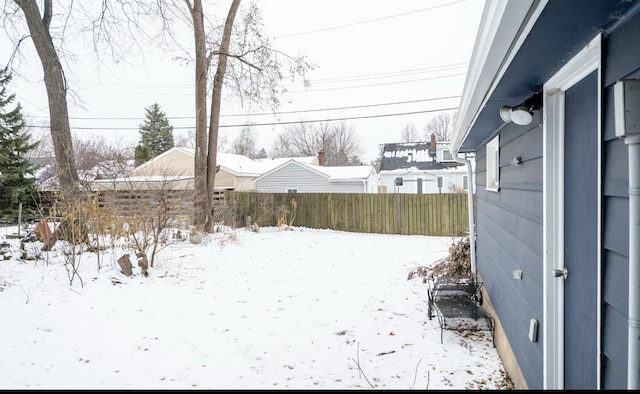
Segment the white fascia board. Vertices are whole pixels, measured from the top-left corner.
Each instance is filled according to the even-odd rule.
[[[485,5],[468,71],[458,112],[458,117],[453,129],[449,150],[455,155],[466,138],[478,115],[516,54],[548,0],[520,0],[516,1],[502,0],[486,0]]]

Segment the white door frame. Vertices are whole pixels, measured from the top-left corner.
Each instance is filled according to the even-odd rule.
[[[564,269],[564,128],[565,92],[592,72],[598,69],[598,108],[601,108],[601,34],[598,34],[594,39],[544,84],[543,91],[543,239],[543,339],[543,389],[564,389],[564,280],[554,277],[554,269]],[[597,264],[599,273],[601,265],[601,238],[600,234],[601,224],[600,216],[601,204],[601,114],[598,110],[598,157],[593,159],[598,161],[597,242]],[[601,312],[600,301],[601,278],[598,274],[596,290],[598,295],[597,317],[598,325],[597,352],[600,353]],[[600,387],[600,360],[597,356],[598,373],[597,382]]]

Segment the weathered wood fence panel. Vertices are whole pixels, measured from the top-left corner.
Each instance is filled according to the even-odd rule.
[[[293,225],[314,228],[323,228],[354,232],[412,235],[445,236],[464,236],[468,230],[467,195],[459,193],[441,194],[360,194],[338,193],[297,193],[299,194],[241,192],[227,191],[224,199],[237,207],[238,223],[246,223],[247,218],[261,226],[276,226],[276,212],[288,211],[287,220],[293,215],[291,201],[295,199],[296,207]]]
[[[409,194],[391,193],[371,194],[327,193],[263,193],[227,191],[216,196],[218,202],[214,206],[214,220],[225,217],[225,224],[244,226],[247,222],[247,218],[261,226],[276,226],[278,212],[288,211],[286,217],[287,225],[292,217],[291,199],[295,199],[297,208],[293,220],[293,226],[331,229],[343,231],[371,233],[413,235],[444,236],[466,236],[468,225],[467,195],[459,193],[443,194]],[[139,214],[146,209],[154,209],[162,204],[171,216],[175,216],[181,222],[187,222],[193,211],[192,192],[172,190],[159,191],[155,190],[135,191],[104,191],[96,192],[101,207],[114,210],[124,215]],[[233,210],[236,214],[235,220],[231,220],[233,215]]]

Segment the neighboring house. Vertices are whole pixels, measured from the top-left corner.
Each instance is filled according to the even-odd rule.
[[[112,180],[97,181],[93,183],[94,190],[117,189],[129,189],[138,190],[167,188],[185,190],[193,189],[194,166],[195,150],[179,147],[174,147],[133,169],[128,176]],[[307,163],[318,163],[318,158],[314,156],[295,158],[261,159],[254,160],[242,155],[217,152],[216,163],[219,168],[215,178],[214,191],[230,190],[243,191],[255,191],[255,178],[277,165],[292,159]]]
[[[84,184],[90,183],[96,180],[113,179],[124,176],[130,172],[133,168],[133,160],[127,160],[120,162],[113,160],[108,160],[99,163],[89,170],[77,170],[79,181]],[[36,168],[34,175],[36,178],[36,184],[41,192],[56,192],[59,188],[57,175],[55,173],[56,166],[54,157],[44,157],[42,158],[32,158],[31,160],[34,164]]]
[[[378,178],[374,166],[349,166],[329,167],[304,163],[296,160],[291,159],[256,178],[255,183],[257,192],[282,193],[286,192],[293,193],[378,193]]]
[[[589,0],[487,0],[481,21],[450,146],[453,153],[476,153],[476,247],[475,266],[486,291],[485,301],[497,319],[496,346],[516,388],[543,389],[640,389],[640,168],[640,11],[640,2]]]
[[[470,184],[465,165],[455,160],[449,150],[449,142],[436,142],[434,134],[429,142],[386,143],[382,149],[379,171],[380,183],[380,192],[393,193],[409,193],[426,194],[459,192],[467,190]]]
[[[245,156],[227,153],[217,152],[216,165],[220,167],[216,174],[214,187],[216,191],[228,190],[249,191],[254,190],[254,179],[264,172],[264,166],[257,162]],[[145,176],[152,176],[161,177],[165,176],[188,177],[193,180],[194,172],[194,163],[195,153],[194,149],[174,147],[137,167],[131,172],[130,177]]]

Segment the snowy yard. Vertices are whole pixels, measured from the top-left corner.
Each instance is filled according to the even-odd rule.
[[[201,245],[178,240],[161,250],[148,277],[143,277],[133,258],[134,274],[127,278],[116,262],[123,250],[107,250],[101,253],[102,266],[99,270],[95,252],[79,254],[79,275],[70,286],[61,241],[49,252],[40,252],[39,260],[20,260],[19,240],[5,238],[17,229],[0,227],[0,243],[5,243],[0,256],[0,371],[0,389],[311,389],[506,389],[510,385],[489,333],[445,331],[442,345],[437,319],[427,320],[427,286],[420,278],[406,279],[412,269],[430,264],[447,255],[452,238],[351,233],[294,227],[291,231],[265,227],[256,233],[244,229],[208,235]],[[27,253],[37,254],[42,242],[25,243]]]

